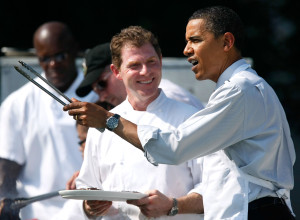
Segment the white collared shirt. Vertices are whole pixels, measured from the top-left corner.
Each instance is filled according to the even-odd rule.
[[[242,59],[233,64],[223,72],[218,81],[216,89],[211,96],[206,107],[192,116],[182,124],[175,130],[165,130],[161,128],[147,125],[138,125],[138,136],[144,148],[146,157],[151,163],[174,164],[179,164],[189,159],[208,155],[219,150],[223,149],[228,156],[242,171],[255,177],[269,181],[277,188],[290,190],[294,187],[293,169],[293,165],[295,161],[295,152],[294,147],[285,113],[276,94],[266,81],[257,75],[257,73]],[[271,195],[276,196],[276,194],[268,189],[249,183],[249,202],[260,197]]]

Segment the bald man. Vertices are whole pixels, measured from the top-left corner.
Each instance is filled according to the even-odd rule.
[[[63,189],[70,176],[81,167],[82,160],[81,155],[77,148],[78,139],[74,120],[61,110],[62,106],[47,94],[31,83],[29,82],[6,98],[2,104],[0,110],[0,198],[31,197]],[[33,35],[33,42],[40,65],[43,70],[43,76],[68,97],[77,97],[75,90],[83,79],[83,74],[76,69],[77,44],[70,30],[65,23],[58,22],[48,22],[40,26]],[[58,196],[42,201],[36,202],[26,207],[21,209],[20,214],[21,219],[49,219],[63,207],[65,200]],[[93,93],[79,99],[93,102],[97,100],[97,95]],[[47,85],[46,85],[39,79],[35,80],[57,96],[63,99],[60,95]]]

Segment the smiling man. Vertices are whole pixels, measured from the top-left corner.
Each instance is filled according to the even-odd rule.
[[[101,134],[97,129],[90,128],[88,132],[83,164],[76,182],[77,188],[96,188],[109,191],[139,191],[149,195],[132,205],[122,202],[98,201],[84,201],[84,209],[88,217],[102,216],[102,219],[148,219],[145,217],[155,217],[155,219],[201,219],[200,213],[203,213],[202,198],[200,194],[202,163],[201,159],[191,160],[176,166],[164,165],[157,167],[148,163],[142,152],[108,130]],[[139,124],[150,124],[167,129],[173,129],[198,110],[193,106],[168,98],[159,86],[162,76],[162,57],[158,41],[151,32],[139,26],[130,26],[114,36],[111,42],[112,62],[111,69],[116,78],[124,83],[127,94],[127,99],[110,111],[115,114],[108,120],[109,130],[113,131],[120,114],[124,116],[129,120]]]

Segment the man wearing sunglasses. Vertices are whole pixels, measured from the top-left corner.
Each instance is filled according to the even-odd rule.
[[[111,60],[111,53],[109,43],[105,43],[96,46],[93,48],[87,51],[83,65],[85,77],[76,91],[78,96],[83,97],[87,95],[92,90],[98,94],[100,101],[109,103],[116,106],[125,100],[127,95],[124,85],[122,81],[117,79],[115,75],[111,72],[110,68]],[[166,79],[162,79],[159,87],[163,89],[167,97],[192,105],[199,109],[203,108],[201,101],[189,92],[176,84]]]
[[[30,82],[6,98],[2,104],[0,110],[0,198],[31,197],[59,190],[64,189],[67,181],[74,172],[80,168],[82,161],[80,152],[73,147],[77,145],[78,139],[74,120],[69,118],[69,116],[61,111],[61,104],[57,102]],[[49,22],[40,26],[35,32],[33,41],[39,63],[47,80],[68,97],[76,96],[75,90],[83,79],[83,74],[77,70],[75,61],[77,56],[77,44],[70,30],[64,23],[58,22]],[[22,219],[49,219],[62,208],[66,200],[58,196],[57,197],[34,203],[29,206],[22,208],[20,214]],[[62,99],[60,95],[38,78],[37,81],[47,89],[58,97]],[[94,102],[98,99],[96,94],[91,94],[86,97],[80,99],[83,100]]]

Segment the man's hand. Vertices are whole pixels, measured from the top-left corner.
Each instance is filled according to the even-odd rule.
[[[150,196],[137,200],[128,200],[127,203],[138,206],[143,214],[148,217],[158,217],[163,215],[167,215],[171,209],[173,205],[173,199],[166,196],[157,190],[152,190],[145,193]],[[176,198],[178,202],[178,214],[203,214],[204,212],[203,204],[203,200],[201,195],[193,192],[187,195],[180,197]]]
[[[74,98],[72,98],[72,103],[69,104],[63,107],[63,110],[68,112],[69,115],[73,116],[73,118],[79,122],[79,124],[90,127],[99,128],[105,128],[106,126],[106,120],[108,117],[114,115],[95,103],[84,102],[81,102]]]
[[[85,102],[81,102],[74,98],[72,98],[72,103],[64,106],[63,109],[64,111],[68,111],[69,115],[73,116],[74,119],[78,121],[79,124],[89,127],[100,128],[106,128],[106,121],[109,117],[114,115],[114,114],[106,110],[97,104],[93,103]],[[137,130],[137,125],[129,121],[128,121],[121,117],[118,126],[114,131],[116,134],[139,149],[144,151],[141,143],[138,137]]]
[[[145,193],[149,195],[150,196],[137,200],[128,200],[127,203],[130,204],[138,206],[143,214],[147,217],[159,217],[165,215],[169,214],[168,213],[171,209],[173,205],[173,199],[166,196],[159,191],[157,190],[152,190]]]
[[[76,171],[73,175],[68,181],[66,185],[66,190],[75,190],[76,188],[76,178],[78,177],[79,173],[79,171]]]
[[[83,208],[86,215],[90,218],[98,216],[102,216],[106,215],[106,214],[111,206],[112,205],[112,201],[107,201],[89,200],[84,200],[83,203]]]
[[[19,208],[18,210],[14,209],[11,209],[11,205],[13,202],[13,200],[11,199],[5,198],[0,201],[0,219],[3,220],[20,220],[19,213]]]

